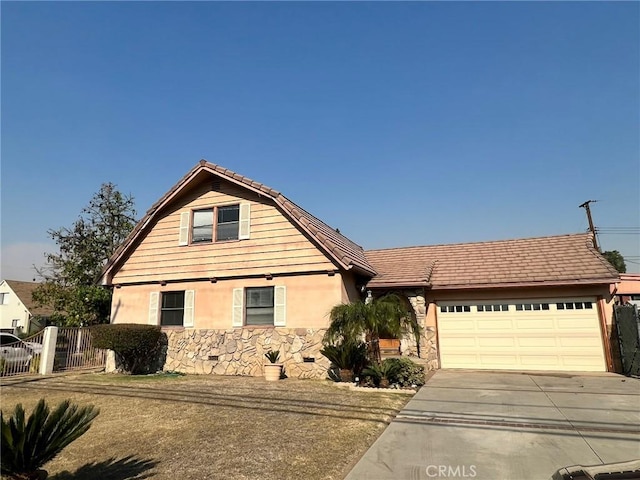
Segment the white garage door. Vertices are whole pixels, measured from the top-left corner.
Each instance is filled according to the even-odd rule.
[[[442,368],[499,369],[519,370],[606,371],[604,352],[595,298],[526,300],[510,300],[483,302],[438,302],[438,332],[441,363]]]

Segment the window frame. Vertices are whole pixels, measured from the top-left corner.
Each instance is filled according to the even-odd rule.
[[[186,302],[186,290],[177,290],[175,291],[160,292],[159,309],[159,317],[158,321],[160,327],[184,327],[184,323]],[[182,308],[172,307],[165,307],[164,303],[166,296],[172,294],[179,294],[182,293]],[[167,324],[163,323],[163,318],[165,311],[173,312],[182,311],[181,320],[179,324],[173,323]]]
[[[232,242],[240,240],[240,222],[241,224],[240,213],[241,203],[231,203],[227,204],[217,205],[204,208],[195,208],[190,211],[189,236],[189,245],[208,245],[218,243]],[[218,240],[218,228],[219,222],[218,218],[220,209],[230,208],[232,207],[236,207],[238,212],[238,219],[235,223],[237,224],[236,237],[230,239]],[[194,241],[194,223],[196,212],[204,212],[207,211],[211,211],[212,215],[211,236],[211,240]],[[232,222],[221,222],[224,224]]]
[[[275,308],[275,286],[261,286],[259,287],[244,287],[243,297],[243,325],[250,327],[275,327],[275,317],[276,313]],[[262,306],[256,307],[249,307],[249,295],[250,291],[261,290],[267,290],[267,289],[271,290],[271,306],[269,307]],[[261,308],[271,308],[271,323],[248,323],[249,316],[247,311],[254,308],[256,309]]]

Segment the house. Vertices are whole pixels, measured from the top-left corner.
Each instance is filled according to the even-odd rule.
[[[620,275],[620,281],[613,287],[612,292],[616,297],[618,304],[631,304],[640,307],[640,274],[633,274],[625,273]]]
[[[0,331],[14,333],[30,333],[41,329],[44,325],[44,320],[48,317],[53,314],[53,310],[47,306],[37,306],[32,297],[33,292],[39,285],[39,283],[10,280],[4,280],[0,282]]]
[[[115,323],[147,323],[162,326],[168,337],[165,368],[194,373],[261,375],[265,352],[279,349],[288,376],[323,377],[329,363],[319,352],[330,309],[336,304],[356,301],[368,294],[400,293],[425,331],[419,343],[402,338],[402,354],[420,356],[431,368],[472,368],[606,371],[613,368],[609,338],[611,323],[611,284],[619,280],[617,273],[592,246],[589,234],[581,234],[495,242],[372,250],[368,252],[276,191],[212,163],[201,161],[151,208],[104,268],[101,283],[114,287],[111,321]]]

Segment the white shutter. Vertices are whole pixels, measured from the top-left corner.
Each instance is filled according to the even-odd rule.
[[[243,327],[243,308],[244,292],[243,288],[234,288],[233,291],[232,319],[232,327]]]
[[[274,299],[274,326],[282,327],[286,326],[286,286],[275,286]]]
[[[239,239],[250,239],[250,203],[241,203],[239,213]]]
[[[190,211],[180,213],[180,219],[179,242],[179,246],[188,245],[189,237],[189,229]]]
[[[195,293],[194,290],[186,290],[184,300],[184,304],[183,327],[194,327],[194,297]]]
[[[159,292],[150,292],[149,312],[148,323],[152,325],[158,325],[159,296]]]

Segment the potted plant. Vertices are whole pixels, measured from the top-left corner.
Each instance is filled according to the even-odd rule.
[[[282,363],[278,363],[280,351],[278,350],[273,351],[271,350],[265,353],[265,357],[271,362],[264,365],[264,376],[267,381],[276,381],[280,379],[282,375]]]
[[[367,351],[366,345],[362,342],[356,342],[345,341],[335,345],[327,345],[319,351],[323,355],[338,369],[338,375],[341,382],[353,382],[354,375],[358,375],[364,367],[367,361],[366,357]]]

